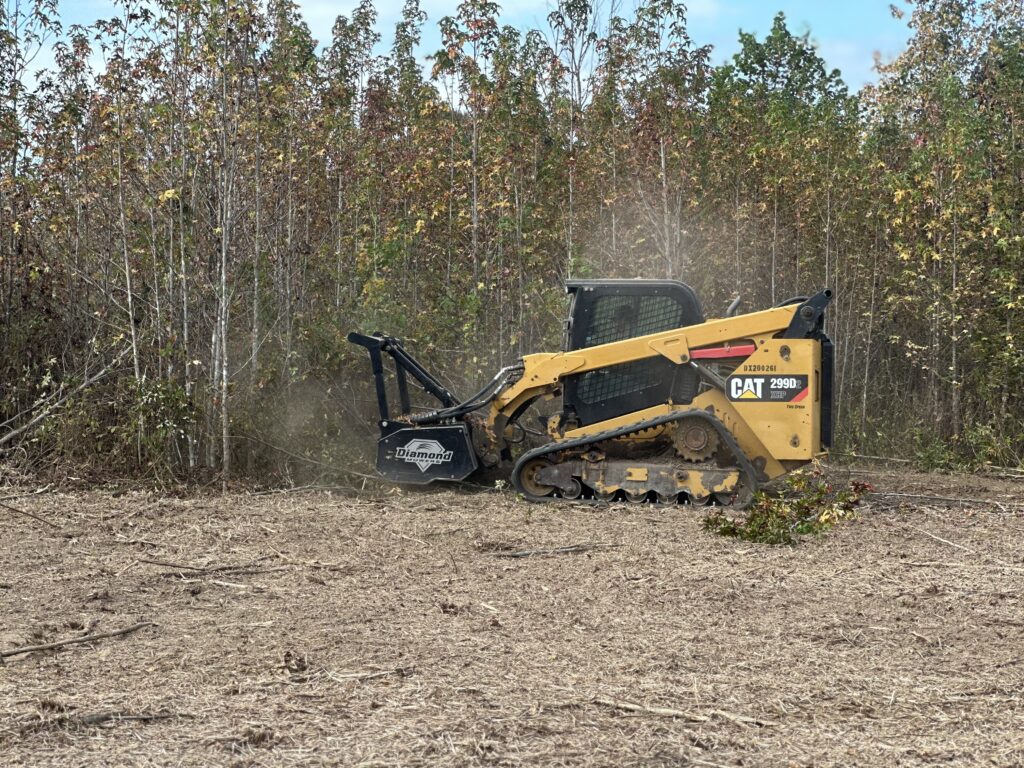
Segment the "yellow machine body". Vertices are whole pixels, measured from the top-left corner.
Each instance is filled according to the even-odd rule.
[[[418,450],[404,450],[392,431],[382,437],[397,446],[385,459],[385,467],[405,471],[386,461],[445,458],[449,450],[423,453],[422,444],[440,442],[441,430],[466,424],[473,466],[494,467],[513,460],[512,483],[529,498],[664,500],[677,499],[698,503],[745,503],[756,487],[824,454],[831,437],[831,342],[824,333],[824,311],[832,296],[828,291],[764,311],[704,321],[687,303],[689,295],[661,280],[645,293],[643,281],[579,281],[593,293],[570,314],[568,346],[563,352],[530,354],[489,393],[421,417],[396,422]],[[549,442],[513,458],[513,448],[521,431],[518,419],[537,401],[562,405],[561,411],[547,417],[544,425]],[[630,327],[670,322],[651,319],[655,311],[670,308],[673,297],[699,322],[628,336]],[[627,336],[596,344],[589,341],[617,334]]]

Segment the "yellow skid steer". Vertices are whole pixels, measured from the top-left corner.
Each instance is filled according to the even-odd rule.
[[[615,500],[744,506],[760,485],[805,464],[826,451],[831,441],[833,348],[824,330],[825,310],[833,295],[828,290],[759,312],[706,320],[695,292],[682,282],[662,280],[573,280],[566,283],[571,302],[563,352],[531,354],[499,372],[482,390],[467,399],[459,400],[407,352],[399,340],[383,334],[349,334],[348,339],[369,351],[380,413],[377,469],[384,478],[404,485],[463,480],[482,469],[509,468],[512,485],[529,500]],[[527,428],[518,421],[538,400],[555,408],[542,422],[546,443],[519,453]],[[410,378],[438,401],[436,410],[413,414],[409,393]],[[394,415],[389,406],[384,354],[392,359],[399,407]]]

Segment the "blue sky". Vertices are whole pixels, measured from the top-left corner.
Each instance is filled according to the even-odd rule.
[[[790,30],[799,33],[808,31],[829,67],[840,69],[852,91],[878,78],[873,68],[876,52],[888,61],[902,49],[910,35],[906,21],[893,19],[889,0],[715,0],[691,0],[687,3],[690,33],[695,43],[714,45],[714,62],[726,61],[736,50],[739,29],[762,36],[769,30],[774,16],[779,11],[785,12]],[[328,43],[334,20],[338,14],[349,14],[359,0],[297,0],[315,38]],[[552,0],[508,0],[502,3],[501,22],[519,27],[546,27],[546,17],[551,8]],[[63,23],[87,23],[118,14],[113,0],[58,0]],[[459,0],[420,0],[429,18],[424,30],[423,54],[439,48],[438,19],[454,13]],[[400,16],[402,0],[377,0],[379,27],[385,43],[389,43],[394,24]],[[632,0],[622,0],[619,6],[626,10]],[[892,0],[903,8],[902,0]],[[607,0],[599,3],[607,8]]]

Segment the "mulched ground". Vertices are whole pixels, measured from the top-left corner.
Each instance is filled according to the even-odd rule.
[[[887,474],[869,477],[894,496],[875,496],[855,521],[795,547],[770,547],[721,538],[701,530],[699,513],[685,508],[532,506],[503,493],[399,493],[375,501],[316,493],[173,498],[146,492],[51,494],[4,500],[0,512],[0,652],[153,622],[123,636],[7,657],[0,667],[0,764],[9,765],[800,765],[1024,765],[1024,515],[1017,498],[1023,483],[993,478]],[[517,551],[569,548],[565,552],[510,558]],[[990,493],[999,503],[958,504]]]

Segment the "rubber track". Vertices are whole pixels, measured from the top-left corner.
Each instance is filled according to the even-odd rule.
[[[515,488],[529,501],[546,503],[554,501],[596,504],[609,502],[601,499],[577,499],[571,500],[553,496],[537,496],[529,493],[520,482],[521,473],[526,464],[534,459],[554,453],[573,449],[638,432],[689,417],[701,418],[711,424],[734,456],[744,477],[748,495],[738,507],[745,506],[759,486],[756,472],[748,458],[740,449],[733,436],[716,416],[699,408],[668,414],[615,429],[607,430],[596,435],[564,441],[550,443],[527,452],[520,457],[512,470],[511,479]]]

